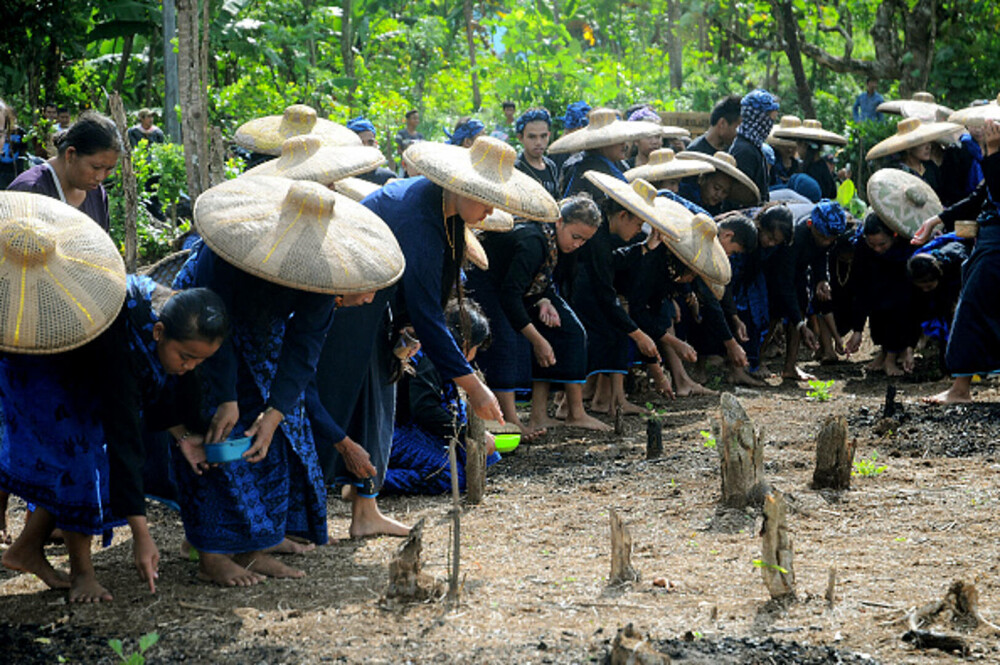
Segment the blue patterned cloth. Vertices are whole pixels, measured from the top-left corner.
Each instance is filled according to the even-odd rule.
[[[591,107],[586,101],[578,101],[568,105],[565,114],[557,118],[563,122],[564,129],[568,130],[586,127],[589,123],[589,114]]]
[[[846,215],[839,203],[825,199],[821,199],[811,211],[810,218],[814,228],[826,237],[838,236],[846,231]]]
[[[445,135],[449,138],[449,144],[461,146],[466,139],[472,139],[479,135],[484,130],[485,126],[479,119],[472,118],[456,127],[453,133],[449,133],[447,129],[444,130]]]
[[[347,128],[359,134],[364,131],[370,131],[373,135],[377,133],[372,122],[363,116],[359,116],[347,122]]]
[[[741,101],[741,121],[736,133],[758,147],[766,141],[775,121],[770,117],[770,113],[779,109],[779,105],[773,95],[765,90],[757,89],[743,97]]]
[[[232,323],[232,333],[218,353],[203,364],[203,414],[208,418],[220,402],[238,401],[240,417],[231,437],[240,437],[266,407],[274,406],[285,415],[263,460],[252,464],[242,460],[221,465],[197,476],[180,455],[173,459],[186,538],[199,552],[234,553],[262,550],[278,545],[286,535],[295,535],[323,545],[327,542],[326,489],[316,452],[314,435],[343,438],[343,432],[322,424],[328,419],[307,410],[307,404],[316,405],[314,376],[320,350],[333,319],[334,297],[303,292],[266,282],[236,269],[199,243],[177,277],[174,288],[207,287],[217,292],[226,304]]]
[[[529,122],[542,121],[551,127],[551,116],[547,110],[538,108],[527,111],[517,118],[515,125],[515,129],[518,134],[522,133],[525,127]]]

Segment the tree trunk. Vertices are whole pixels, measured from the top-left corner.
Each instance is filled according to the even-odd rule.
[[[774,491],[766,495],[764,502],[764,520],[761,531],[762,541],[762,561],[761,569],[764,582],[773,600],[794,597],[795,591],[794,587],[795,581],[793,566],[793,550],[792,541],[787,528],[786,517],[787,511],[784,497],[781,492]]]
[[[760,432],[754,425],[737,399],[730,393],[723,393],[720,400],[721,417],[718,425],[717,446],[720,456],[722,503],[728,508],[743,509],[749,505],[759,504],[762,497],[763,479],[763,441]]]
[[[210,183],[212,187],[222,183],[225,179],[225,147],[223,139],[221,127],[216,126],[211,128],[211,139],[210,146],[211,150]]]
[[[680,89],[683,85],[683,41],[680,35],[680,13],[679,0],[667,0],[668,30],[667,28],[670,80],[671,89]]]
[[[123,144],[121,159],[122,182],[125,199],[125,217],[124,221],[125,239],[125,261],[127,273],[135,273],[137,266],[137,222],[138,206],[137,185],[132,163],[132,152],[130,143],[126,140]],[[126,135],[129,127],[120,95],[113,92],[109,97],[110,112],[122,136]]]
[[[486,474],[486,456],[485,427],[483,421],[473,410],[469,408],[467,418],[467,425],[465,442],[466,460],[465,471],[467,491],[466,499],[469,504],[476,505],[482,502],[485,490]]]
[[[166,129],[166,133],[172,143],[180,143],[182,139],[180,123],[176,111],[179,104],[179,84],[178,59],[174,49],[173,41],[177,35],[177,21],[175,0],[163,0],[163,18],[164,86],[163,117]]]
[[[153,106],[154,70],[154,66],[155,60],[154,56],[156,44],[157,31],[150,32],[147,51],[146,84],[144,99],[144,105],[146,108]]]
[[[472,0],[464,0],[464,11],[466,27],[466,33],[469,57],[472,92],[473,98],[472,100],[473,112],[478,112],[481,107],[481,97],[478,80],[474,35],[473,22]]]
[[[827,488],[838,490],[849,490],[856,442],[848,440],[847,420],[842,416],[828,416],[816,437],[816,467],[813,477],[813,489]]]
[[[441,585],[430,576],[422,572],[421,554],[422,550],[422,532],[426,518],[422,518],[413,526],[405,540],[389,564],[389,583],[384,595],[386,599],[397,599],[405,601],[420,601],[439,597],[442,591]]]
[[[180,104],[182,112],[183,135],[188,194],[192,202],[208,187],[208,169],[209,157],[206,133],[207,124],[202,65],[204,61],[201,54],[202,38],[199,28],[200,6],[199,0],[177,0],[179,63]]]
[[[638,573],[631,565],[632,541],[630,533],[623,523],[614,509],[609,509],[611,536],[611,571],[609,583],[615,585],[637,582],[640,577]]]
[[[798,100],[804,116],[808,118],[815,118],[816,115],[812,100],[812,93],[804,71],[798,40],[798,24],[794,14],[791,0],[782,0],[774,3],[784,36],[785,50],[794,78]]]
[[[115,85],[114,89],[117,94],[121,95],[134,41],[134,34],[129,34],[124,37],[122,51]]]

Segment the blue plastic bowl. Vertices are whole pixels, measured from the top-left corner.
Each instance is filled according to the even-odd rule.
[[[252,446],[252,440],[249,436],[240,438],[232,439],[223,442],[205,445],[206,455],[207,461],[212,464],[233,462],[242,459],[242,455]]]

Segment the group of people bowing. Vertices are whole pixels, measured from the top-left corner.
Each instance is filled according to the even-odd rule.
[[[857,350],[866,322],[881,351],[873,364],[891,374],[910,371],[921,329],[947,340],[946,367],[957,379],[938,401],[970,400],[971,375],[1000,369],[996,298],[1000,176],[1000,125],[984,120],[981,180],[958,205],[944,210],[921,177],[897,169],[868,188],[874,211],[854,221],[837,202],[771,184],[778,162],[766,141],[776,138],[805,144],[806,156],[826,130],[777,119],[778,101],[760,89],[741,98],[736,120],[727,99],[708,133],[678,153],[661,145],[683,135],[642,106],[623,119],[613,110],[573,103],[561,119],[565,134],[550,144],[553,119],[545,109],[530,108],[515,122],[522,152],[495,138],[456,128],[450,144],[417,140],[403,154],[408,179],[387,178],[371,124],[362,118],[338,126],[301,104],[242,125],[234,140],[254,154],[254,167],[198,196],[187,249],[164,260],[175,268],[129,276],[108,231],[108,203],[102,185],[122,150],[118,129],[107,117],[89,111],[57,138],[58,156],[23,173],[0,198],[0,285],[0,404],[3,410],[0,487],[4,516],[9,493],[30,504],[23,529],[1,558],[6,567],[31,573],[79,603],[112,600],[90,563],[92,538],[128,523],[140,577],[155,592],[160,556],[145,516],[151,476],[169,480],[200,579],[223,586],[250,586],[266,578],[305,575],[275,555],[303,553],[328,541],[327,491],[338,486],[351,507],[350,537],[407,534],[408,527],[379,511],[380,492],[443,492],[449,487],[446,449],[452,439],[462,442],[468,409],[485,420],[517,427],[527,439],[561,425],[609,430],[593,413],[642,412],[626,396],[625,375],[640,364],[657,390],[671,397],[707,392],[687,371],[705,356],[725,356],[732,381],[762,383],[761,345],[768,333],[784,330],[786,379],[809,378],[797,365],[801,342],[828,358]],[[69,572],[51,566],[44,548],[57,529],[69,553]],[[531,414],[522,423],[514,399],[517,390],[531,389]],[[975,240],[951,233],[958,222],[979,219]]]

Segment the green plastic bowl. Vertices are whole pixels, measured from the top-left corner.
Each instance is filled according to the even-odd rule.
[[[501,453],[509,453],[516,449],[520,443],[521,435],[517,433],[510,434],[496,434],[494,440],[497,451]]]

